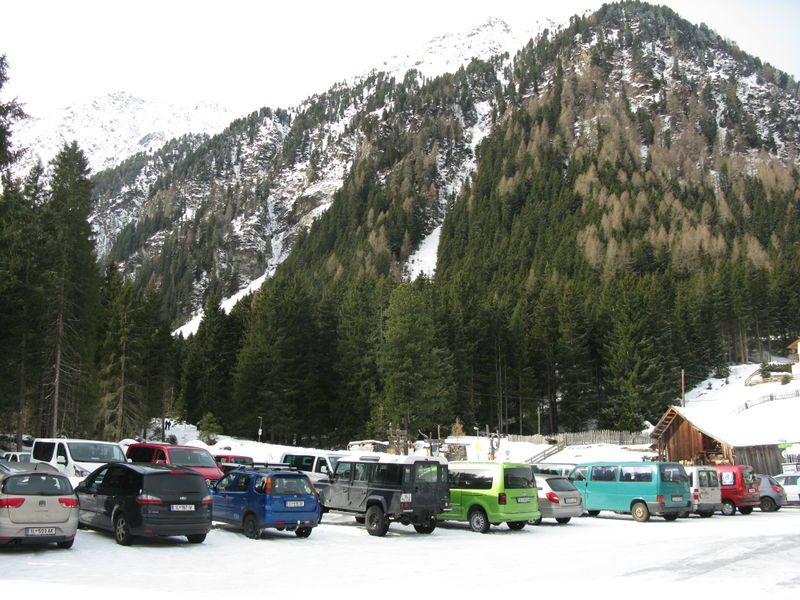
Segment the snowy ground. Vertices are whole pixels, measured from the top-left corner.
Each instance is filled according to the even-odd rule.
[[[564,597],[675,598],[675,594],[733,591],[738,596],[753,592],[772,600],[796,597],[800,581],[800,510],[784,508],[775,513],[680,519],[672,524],[654,517],[649,523],[635,523],[631,517],[604,513],[598,518],[582,517],[562,526],[549,523],[515,532],[502,525],[483,535],[471,532],[465,524],[453,523],[438,527],[431,535],[416,534],[412,528],[393,523],[386,538],[372,537],[349,516],[329,514],[307,540],[287,532],[266,532],[259,541],[248,539],[239,532],[221,527],[213,530],[202,545],[189,545],[183,537],[142,541],[131,547],[119,547],[108,533],[81,530],[71,550],[15,548],[0,549],[0,583],[5,598],[113,598],[117,600],[261,597],[266,598],[398,598],[421,597],[470,599],[511,593],[520,598],[542,597],[547,591]]]

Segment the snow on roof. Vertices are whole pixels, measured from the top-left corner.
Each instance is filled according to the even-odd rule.
[[[787,384],[775,381],[746,385],[746,379],[760,368],[757,364],[748,364],[732,367],[730,376],[724,380],[711,378],[687,394],[685,407],[672,407],[700,431],[733,447],[738,447],[800,442],[800,376],[796,373],[798,365],[793,365],[793,379]]]

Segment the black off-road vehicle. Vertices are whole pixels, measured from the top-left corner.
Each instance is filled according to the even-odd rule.
[[[405,456],[389,456],[376,460],[360,460],[356,458],[340,458],[332,476],[315,482],[324,512],[333,511],[354,514],[358,522],[365,523],[369,535],[385,536],[391,521],[413,526],[418,533],[430,533],[436,528],[436,516],[449,509],[448,469],[446,460],[439,457]]]

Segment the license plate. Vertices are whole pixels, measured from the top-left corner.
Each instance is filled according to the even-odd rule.
[[[672,498],[671,498],[673,502],[681,502],[683,501],[683,497],[681,496],[672,496]]]
[[[56,533],[56,528],[52,527],[34,527],[32,528],[26,528],[26,536],[54,536]]]
[[[529,503],[530,501],[530,497],[518,497],[517,500],[518,503]]]
[[[285,506],[289,508],[294,508],[303,507],[304,505],[304,501],[286,501]]]
[[[190,512],[195,510],[195,506],[190,504],[186,505],[182,504],[172,504],[171,507],[171,511],[180,512]]]
[[[573,497],[568,497],[564,499],[565,504],[576,504],[578,501],[578,499]]]

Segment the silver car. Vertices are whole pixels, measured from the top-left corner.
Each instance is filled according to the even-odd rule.
[[[61,474],[29,469],[22,470],[16,467],[0,473],[0,544],[41,544],[56,543],[59,548],[69,549],[73,544],[78,524],[78,499],[68,478]]]
[[[771,476],[758,474],[756,476],[759,481],[760,507],[763,512],[773,512],[778,510],[787,504],[787,495],[782,485]]]
[[[543,518],[553,518],[560,524],[567,524],[573,516],[580,516],[583,512],[582,496],[580,492],[570,481],[567,477],[540,473],[535,473],[536,484],[539,489],[538,494],[538,499],[541,518],[529,522],[535,525],[540,524]]]

